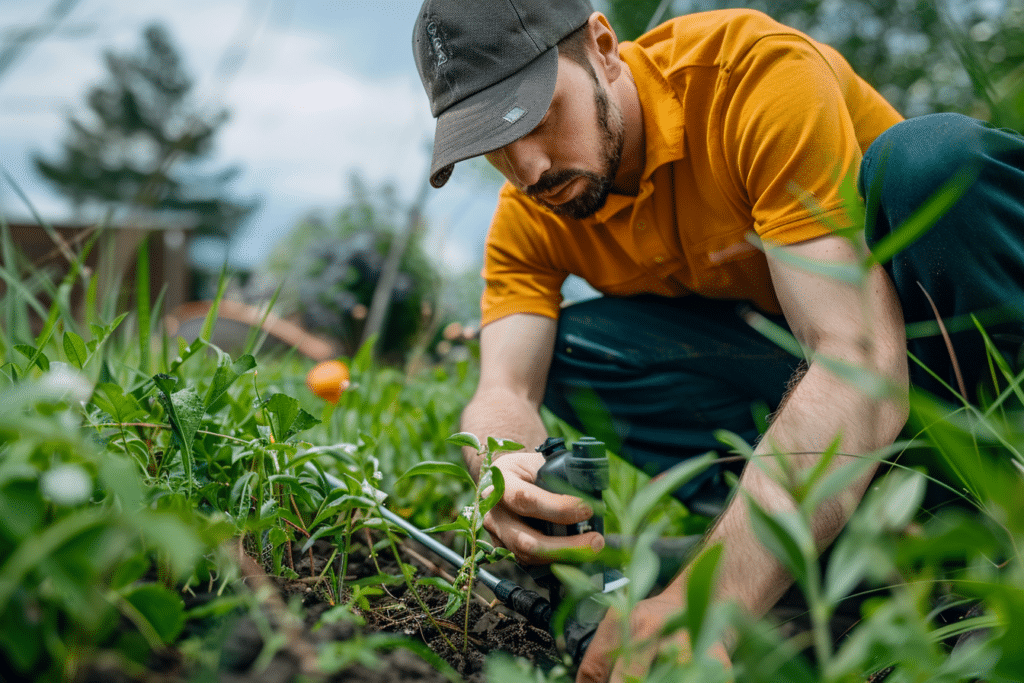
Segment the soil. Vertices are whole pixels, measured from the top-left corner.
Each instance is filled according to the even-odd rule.
[[[473,601],[445,617],[449,594],[431,586],[418,586],[415,595],[403,583],[381,586],[385,594],[371,598],[363,605],[353,609],[366,623],[358,627],[347,621],[323,623],[320,617],[333,607],[328,587],[306,579],[288,580],[268,575],[248,554],[241,558],[242,570],[251,586],[271,596],[264,601],[264,612],[273,624],[275,633],[284,634],[284,643],[264,669],[259,659],[265,644],[256,620],[251,617],[240,618],[231,628],[221,652],[220,683],[284,683],[299,680],[372,683],[439,682],[453,680],[414,651],[401,647],[376,652],[379,662],[356,663],[329,674],[322,673],[315,652],[326,643],[348,641],[373,634],[400,634],[423,644],[457,673],[455,680],[483,683],[485,656],[499,650],[548,668],[561,660],[551,634],[527,623],[523,618],[475,593]],[[377,553],[376,563],[362,544],[349,558],[346,581],[351,582],[383,573],[396,575],[401,574],[390,550]],[[429,559],[429,551],[408,540],[400,548],[403,562],[417,567],[421,576],[443,575],[451,581],[444,569]],[[311,554],[293,558],[295,570],[301,577],[318,576],[334,547],[318,541]],[[286,606],[301,603],[301,624]],[[349,603],[352,595],[347,590],[340,602]],[[468,639],[463,636],[468,608]]]
[[[563,661],[550,634],[529,624],[520,616],[495,603],[489,591],[478,588],[471,602],[445,617],[448,594],[432,586],[418,586],[419,599],[402,583],[380,586],[384,594],[373,596],[353,609],[365,623],[358,626],[351,621],[321,618],[336,604],[353,603],[348,590],[337,602],[326,583],[308,578],[320,576],[335,548],[319,540],[308,554],[294,555],[289,562],[301,579],[289,580],[269,574],[267,562],[260,562],[238,545],[236,549],[244,583],[260,598],[258,611],[188,624],[185,636],[201,634],[206,642],[220,643],[219,650],[205,660],[216,662],[216,672],[204,676],[189,666],[181,652],[173,647],[153,654],[144,671],[134,669],[130,674],[118,659],[99,659],[74,678],[84,683],[181,683],[207,679],[219,683],[367,683],[448,682],[484,683],[484,662],[489,653],[501,650],[547,670]],[[400,573],[390,550],[377,553],[376,563],[367,550],[375,539],[368,539],[351,553],[345,579],[349,585],[363,578]],[[783,633],[790,636],[807,629],[806,608],[796,591],[790,590],[772,612]],[[451,576],[425,548],[407,540],[399,547],[403,562],[416,566],[422,576]],[[839,641],[858,619],[859,607],[841,611],[833,620],[833,636]],[[331,647],[350,645],[345,667],[324,665],[320,652]],[[380,644],[380,634],[396,634],[421,645],[410,647]],[[187,609],[212,601],[215,594],[186,596]],[[868,683],[883,683],[892,670],[887,668],[869,677]],[[442,660],[451,668],[446,675],[436,664]],[[462,636],[468,608],[468,639]],[[523,582],[524,574],[506,577]]]

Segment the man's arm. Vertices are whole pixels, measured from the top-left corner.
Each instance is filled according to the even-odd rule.
[[[769,263],[775,288],[787,320],[796,337],[811,351],[808,369],[777,414],[755,454],[769,455],[778,450],[794,470],[812,468],[837,435],[840,439],[840,453],[865,454],[890,445],[897,437],[907,418],[908,369],[902,313],[892,283],[882,267],[874,266],[862,289],[798,270],[770,256]],[[791,582],[791,578],[751,533],[746,507],[737,499],[712,531],[708,542],[725,541],[725,559],[719,579],[719,593],[760,616],[773,606]],[[812,529],[819,552],[833,541],[845,525],[875,472],[877,465],[835,497],[822,503],[812,518]],[[767,511],[776,512],[795,508],[795,503],[779,481],[783,478],[776,458],[768,458],[768,472],[757,466],[745,468],[740,486]],[[817,356],[849,363],[884,378],[894,390],[887,399],[871,398],[827,369]],[[822,261],[855,263],[859,260],[855,248],[844,238],[829,236],[784,248],[798,255]],[[838,468],[855,456],[838,456],[832,466]],[[767,571],[751,573],[740,568],[763,565]]]
[[[811,353],[808,369],[776,416],[755,453],[769,456],[777,449],[795,471],[813,467],[837,435],[841,435],[840,453],[867,453],[892,443],[905,422],[908,379],[903,322],[898,300],[886,272],[876,265],[862,288],[797,270],[768,254],[774,286],[793,332]],[[791,584],[791,577],[753,532],[743,495],[736,495],[709,534],[707,542],[724,544],[716,596],[718,600],[733,600],[756,617],[767,612]],[[625,675],[643,676],[655,653],[653,647],[628,658],[620,658],[611,669],[611,653],[617,648],[619,626],[613,618],[605,618],[580,669],[579,681],[622,681]],[[660,595],[645,601],[630,616],[631,637],[638,640],[654,637],[670,615],[683,608],[688,572],[684,569]],[[861,498],[875,468],[819,508],[813,516],[813,531],[820,550],[838,535]],[[745,468],[739,487],[771,514],[796,508],[794,500],[774,476],[780,471],[776,459],[767,458],[768,472],[755,465]],[[817,358],[822,356],[846,361],[886,378],[894,387],[894,395],[885,399],[872,399],[831,373]],[[800,256],[824,261],[858,263],[858,251],[842,237],[826,236],[791,246],[781,248]],[[689,646],[685,632],[679,634],[675,642],[687,653]],[[839,467],[850,458],[839,456],[832,465]]]
[[[550,562],[559,549],[592,547],[596,552],[603,547],[603,538],[595,532],[575,537],[554,538],[545,536],[522,520],[525,515],[563,524],[572,524],[589,518],[593,512],[582,501],[574,497],[547,492],[533,484],[536,473],[544,461],[543,456],[532,450],[548,437],[539,413],[554,346],[557,321],[543,316],[527,314],[514,314],[485,325],[481,332],[481,374],[477,391],[463,412],[461,430],[475,434],[482,440],[489,436],[511,439],[526,446],[527,451],[500,455],[494,463],[502,470],[505,481],[505,492],[502,500],[485,516],[484,525],[496,540],[514,553],[518,561],[527,564]],[[479,454],[468,448],[463,451],[467,466],[474,479],[478,479],[481,462]]]

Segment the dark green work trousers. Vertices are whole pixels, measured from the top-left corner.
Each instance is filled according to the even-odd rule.
[[[750,327],[739,314],[745,305],[736,301],[640,296],[628,298],[602,297],[566,307],[561,313],[545,404],[553,413],[585,432],[615,444],[621,455],[649,473],[661,472],[684,458],[723,448],[713,435],[718,428],[733,431],[752,441],[758,437],[751,405],[761,402],[773,410],[779,403],[799,361]],[[908,349],[952,387],[957,386],[946,345],[936,332],[935,315],[921,287],[932,297],[942,319],[948,322],[966,386],[974,388],[987,371],[983,341],[969,317],[976,312],[1008,356],[1015,356],[1024,340],[1024,137],[957,114],[936,114],[902,121],[879,137],[866,153],[860,168],[859,189],[869,209],[868,238],[871,244],[901,225],[942,188],[960,183],[960,199],[920,238],[885,265],[895,285],[908,327]],[[683,501],[705,494],[718,478],[712,472],[676,492]],[[951,397],[927,372],[911,362],[911,380],[917,387]]]

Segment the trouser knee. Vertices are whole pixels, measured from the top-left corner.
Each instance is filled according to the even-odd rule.
[[[1001,331],[1019,332],[1024,314],[1024,138],[1014,132],[993,127],[959,114],[934,114],[901,122],[878,137],[865,154],[858,183],[867,206],[867,237],[872,244],[927,214],[928,226],[885,266],[894,282],[907,323],[934,323],[936,315],[964,331],[952,340],[961,365],[972,366],[964,374],[979,376],[985,371],[984,347],[970,316],[983,313]],[[933,334],[930,338],[912,339],[909,348],[929,367],[946,377],[950,359],[944,342]],[[937,389],[924,372],[915,374],[928,389]],[[931,212],[920,211],[935,197]]]
[[[686,298],[674,299],[644,296],[625,299],[606,297],[567,307],[561,313],[544,404],[556,415],[591,436],[607,441],[621,456],[653,475],[685,458],[721,448],[714,431],[724,428],[752,441],[759,435],[751,406],[759,401],[770,408],[776,407],[798,361],[753,330],[736,312],[737,303]],[[684,498],[701,483],[695,481],[678,495]]]
[[[865,153],[859,177],[860,190],[870,206],[878,207],[891,227],[895,227],[902,223],[918,208],[950,184],[969,185],[979,174],[981,167],[999,155],[1006,143],[1002,142],[1003,133],[967,116],[951,113],[940,113],[909,119],[895,125],[878,137]]]

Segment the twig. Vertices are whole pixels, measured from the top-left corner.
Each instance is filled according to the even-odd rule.
[[[309,566],[310,575],[311,577],[315,575],[313,548],[311,544],[308,550],[310,567]],[[298,507],[293,494],[288,494],[294,511],[300,521],[303,521],[301,513]],[[308,538],[310,536],[309,532],[305,529],[302,529]]]
[[[957,382],[960,389],[963,400],[968,400],[968,395],[951,339],[937,308],[932,298],[919,280],[917,283],[931,306],[950,357]]]

